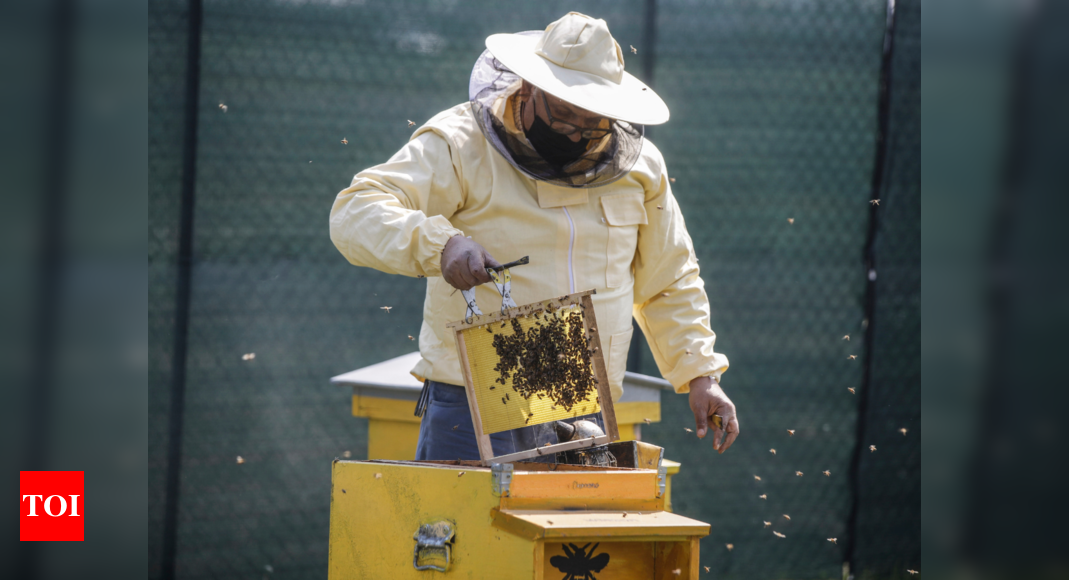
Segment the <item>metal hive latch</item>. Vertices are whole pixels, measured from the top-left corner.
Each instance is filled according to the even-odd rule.
[[[658,468],[658,476],[657,480],[658,490],[657,497],[659,498],[664,496],[666,489],[667,470],[667,466],[661,465]]]
[[[435,570],[441,572],[448,571],[451,560],[451,549],[455,533],[455,528],[452,522],[446,521],[440,521],[421,525],[413,537],[416,542],[413,559],[413,565],[416,570]]]
[[[491,465],[492,477],[492,491],[495,496],[508,496],[511,482],[514,470],[513,464],[509,463],[495,463]]]

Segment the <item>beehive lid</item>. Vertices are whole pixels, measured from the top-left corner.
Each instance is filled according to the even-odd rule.
[[[570,511],[514,510],[503,509],[494,511],[494,525],[522,537],[545,540],[576,538],[662,536],[706,536],[709,532],[709,524],[666,511],[639,512],[623,511]]]

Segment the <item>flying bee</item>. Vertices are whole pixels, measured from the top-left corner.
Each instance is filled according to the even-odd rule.
[[[763,494],[759,496],[760,499],[767,500],[767,494]]]
[[[631,52],[636,55],[638,51],[637,50],[633,45],[630,45]]]
[[[900,428],[899,431],[903,436],[906,436],[908,430],[905,428]]]
[[[849,341],[850,339],[850,335],[844,335],[843,340]]]
[[[802,471],[796,471],[795,474],[797,477],[801,477],[804,475]]]
[[[876,450],[876,446],[874,445],[870,445],[869,448],[870,452],[875,452]]]
[[[411,127],[416,126],[416,123],[410,120],[408,120],[407,123],[408,123],[408,127]]]
[[[789,436],[794,436],[795,432],[795,430],[790,430],[790,429],[786,431],[789,433]]]
[[[344,137],[341,141],[341,142],[343,145],[347,145],[348,143],[347,139],[345,138]]]
[[[772,525],[771,522],[765,521],[764,522],[764,527],[770,527]]]
[[[785,534],[783,534],[777,531],[774,531],[773,534],[780,538],[785,538]]]
[[[786,514],[783,514],[783,517],[789,521],[791,520],[790,516]]]
[[[855,360],[857,357],[857,355],[853,355],[853,354],[848,356],[848,360]]]
[[[771,454],[776,455],[776,451],[773,447],[773,449],[770,449],[770,453],[773,453]]]
[[[826,470],[822,472],[825,476],[830,477],[831,473],[830,470]]]
[[[874,206],[878,206],[880,201],[880,199],[872,199],[874,200],[870,200],[870,204]]]
[[[724,546],[726,547],[728,551],[732,551],[734,547],[734,545],[730,543],[729,543]]]
[[[390,310],[394,307],[388,306],[382,306],[384,307],[380,307],[380,309],[385,310],[389,315]]]
[[[756,481],[761,481],[761,477],[757,475],[755,475],[753,476]]]
[[[856,394],[856,390],[853,388],[848,388],[848,391],[852,394]]]
[[[788,218],[789,225],[794,223],[794,218]]]
[[[827,538],[827,541],[833,543],[833,544],[837,544],[837,538]]]

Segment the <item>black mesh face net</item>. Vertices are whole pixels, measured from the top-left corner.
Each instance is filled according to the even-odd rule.
[[[506,67],[487,50],[483,52],[474,66],[469,85],[469,96],[473,112],[482,132],[495,149],[518,170],[535,179],[567,187],[584,188],[601,186],[614,182],[628,173],[639,157],[643,140],[643,127],[618,120],[612,121],[612,133],[602,138],[610,140],[606,146],[599,148],[595,142],[577,161],[561,166],[550,164],[541,157],[525,137],[508,132],[503,119],[497,116],[506,107],[494,107],[499,100],[508,98],[518,90],[522,79]],[[541,35],[542,31],[530,31],[519,34],[528,35]]]

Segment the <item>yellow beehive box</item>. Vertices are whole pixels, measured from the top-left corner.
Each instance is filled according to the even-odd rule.
[[[471,462],[337,461],[333,464],[330,532],[329,579],[336,580],[355,578],[429,578],[434,577],[578,580],[588,573],[598,580],[653,578],[698,579],[698,540],[710,530],[708,524],[664,511],[664,469],[632,469],[532,463],[498,464],[487,467]]]

